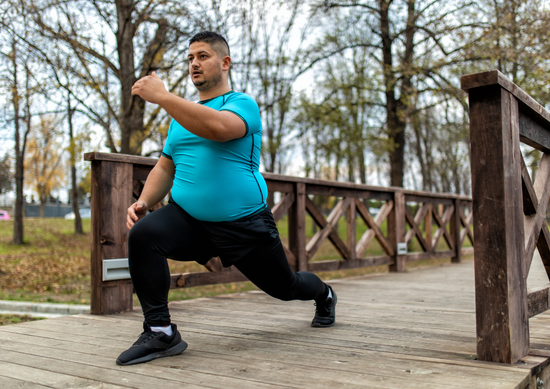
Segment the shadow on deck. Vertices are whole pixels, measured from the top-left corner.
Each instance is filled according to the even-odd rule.
[[[419,270],[408,273],[392,273],[329,282],[338,293],[337,324],[333,328],[319,329],[308,326],[315,310],[311,302],[280,302],[260,292],[253,292],[170,303],[171,313],[189,347],[183,354],[135,366],[120,367],[115,364],[116,356],[134,342],[141,330],[142,317],[139,309],[129,313],[106,316],[78,315],[0,327],[0,387],[51,388],[182,388],[340,388],[536,388],[545,379],[550,351],[546,350],[550,336],[550,313],[541,314],[530,320],[531,354],[517,364],[509,365],[477,361],[473,261]],[[540,280],[528,279],[532,286]],[[533,266],[542,266],[539,259]],[[542,271],[532,273],[545,275]]]

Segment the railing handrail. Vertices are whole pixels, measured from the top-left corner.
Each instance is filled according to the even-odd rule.
[[[282,194],[272,209],[274,220],[288,223],[288,239],[283,245],[289,264],[296,271],[310,271],[317,272],[385,265],[392,271],[405,271],[407,262],[427,259],[450,258],[452,262],[460,262],[462,257],[473,252],[473,247],[463,247],[467,238],[473,245],[474,239],[471,229],[472,214],[464,211],[471,208],[472,200],[465,196],[406,190],[402,188],[374,186],[263,173],[269,191]],[[132,309],[132,282],[124,277],[105,277],[110,269],[128,266],[127,228],[122,221],[126,219],[126,210],[140,194],[148,175],[157,162],[157,158],[93,152],[85,154],[85,160],[92,161],[92,223],[91,277],[92,289],[91,310],[93,314],[108,314]],[[223,268],[220,258],[215,257],[205,264],[205,271],[171,275],[171,288],[176,288],[242,281],[247,279],[234,268]],[[331,241],[337,253],[335,257],[320,261],[314,259],[323,243]],[[313,200],[316,195],[333,197],[333,207],[328,217]],[[306,214],[319,227],[309,241],[306,236]],[[364,202],[367,198],[380,201],[380,207],[374,214]],[[345,219],[345,236],[337,231],[340,219]],[[362,220],[367,228],[365,232],[358,233],[358,220]],[[380,251],[370,251],[372,241],[379,241]],[[408,250],[416,237],[419,249]],[[415,205],[407,208],[407,203]]]
[[[389,193],[400,192],[406,195],[423,197],[447,199],[456,199],[468,201],[472,201],[472,197],[450,193],[433,192],[405,189],[401,187],[395,187],[389,186],[387,187],[372,185],[337,181],[333,180],[319,179],[278,174],[266,172],[261,172],[264,178],[275,181],[327,186],[338,188],[352,189],[383,193]],[[84,153],[84,160],[89,161],[100,161],[123,162],[140,165],[151,166],[155,166],[159,158],[121,154],[97,152]]]

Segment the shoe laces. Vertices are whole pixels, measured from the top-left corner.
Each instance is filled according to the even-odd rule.
[[[165,333],[159,332],[147,331],[143,331],[145,332],[142,332],[138,339],[134,344],[135,345],[140,345],[149,341],[156,337],[161,336]]]
[[[333,298],[326,298],[323,302],[319,304],[316,301],[314,304],[316,307],[316,311],[319,316],[328,316],[330,313],[330,308],[332,304]]]

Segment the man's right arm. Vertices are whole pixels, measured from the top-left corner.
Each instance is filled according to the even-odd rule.
[[[172,160],[161,156],[159,160],[148,176],[143,190],[138,200],[128,208],[127,223],[128,230],[131,229],[135,223],[146,215],[147,211],[163,199],[169,191],[171,189],[175,172],[175,166]]]

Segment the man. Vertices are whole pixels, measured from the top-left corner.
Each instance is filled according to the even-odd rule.
[[[118,365],[130,365],[181,353],[187,348],[175,324],[171,323],[167,304],[170,276],[166,258],[186,261],[194,260],[204,265],[211,257],[220,256],[224,267],[234,265],[252,282],[271,296],[283,300],[315,300],[317,308],[311,326],[316,327],[334,326],[337,295],[314,274],[307,272],[294,273],[289,267],[271,211],[266,205],[267,187],[259,169],[262,124],[257,104],[249,95],[233,92],[229,86],[228,77],[231,62],[228,44],[221,35],[211,32],[201,32],[190,40],[188,58],[190,76],[199,93],[200,103],[193,103],[166,91],[163,83],[154,73],[137,81],[132,89],[132,94],[141,96],[144,100],[162,107],[172,118],[166,144],[159,161],[149,175],[140,198],[128,208],[127,225],[129,229],[129,265],[133,283],[144,313],[144,331],[133,346],[121,354],[117,360]],[[168,205],[146,216],[146,212],[165,197],[171,188],[172,196]]]

